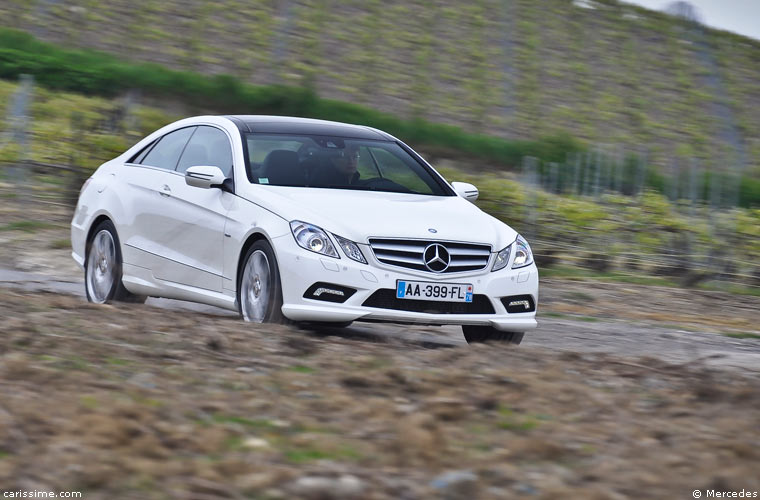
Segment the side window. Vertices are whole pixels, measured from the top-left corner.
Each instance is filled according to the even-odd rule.
[[[139,163],[143,165],[152,166],[170,170],[174,170],[180,155],[188,140],[192,135],[196,127],[188,127],[170,133],[162,137],[158,142]]]
[[[189,167],[196,166],[215,166],[221,169],[225,176],[230,177],[232,170],[232,153],[230,143],[226,134],[217,128],[206,126],[199,126],[187,145],[177,166],[177,171],[184,174]]]
[[[146,146],[138,153],[129,160],[129,163],[141,164],[145,157],[156,143],[159,140],[154,140]]]

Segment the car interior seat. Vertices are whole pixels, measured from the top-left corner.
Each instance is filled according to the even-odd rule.
[[[285,186],[304,186],[306,182],[306,177],[304,169],[300,166],[298,152],[287,150],[273,150],[265,158],[261,168],[262,172],[258,177],[267,179],[269,184]]]

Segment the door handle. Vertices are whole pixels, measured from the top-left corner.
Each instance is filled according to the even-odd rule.
[[[171,190],[168,185],[163,185],[163,186],[159,192],[162,196],[168,197],[171,196]]]

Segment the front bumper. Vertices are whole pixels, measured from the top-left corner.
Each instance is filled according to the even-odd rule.
[[[273,240],[281,277],[283,294],[283,315],[295,321],[341,322],[358,321],[380,321],[440,325],[477,325],[490,326],[500,330],[520,332],[537,327],[535,310],[524,313],[508,313],[500,298],[525,294],[532,296],[535,305],[538,301],[538,272],[535,265],[513,270],[508,268],[495,272],[489,271],[494,258],[490,258],[487,269],[473,272],[438,274],[430,272],[419,272],[383,264],[376,260],[369,245],[363,244],[359,245],[369,264],[362,264],[349,259],[341,253],[340,259],[323,256],[306,250],[298,246],[291,235],[286,235]],[[484,295],[490,303],[494,312],[483,314],[432,313],[364,306],[368,298],[377,291],[383,289],[396,290],[396,280],[405,280],[450,283],[467,283],[473,285],[474,293]],[[357,291],[343,303],[333,303],[304,297],[305,291],[318,281],[352,288]]]

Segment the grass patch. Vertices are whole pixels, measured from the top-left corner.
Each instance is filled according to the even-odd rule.
[[[566,298],[570,300],[584,302],[594,302],[595,298],[592,296],[582,292],[574,291],[566,294]]]
[[[717,291],[740,295],[746,295],[760,297],[760,287],[754,286],[745,286],[733,284],[726,284],[719,282],[708,282],[701,285],[697,288],[708,291]]]
[[[546,317],[564,319],[568,319],[572,317],[571,315],[562,313],[552,312],[540,312],[538,317]]]
[[[135,402],[141,405],[153,408],[159,408],[164,406],[164,402],[160,400],[152,398],[138,396],[133,398]]]
[[[243,417],[217,414],[210,418],[210,422],[218,424],[237,424],[248,428],[257,429],[270,429],[275,427],[269,420],[263,419],[251,419]],[[201,421],[208,424],[208,420]]]
[[[503,407],[499,409],[499,420],[496,426],[502,429],[519,432],[527,432],[536,428],[539,424],[541,420],[547,420],[546,416],[520,415],[517,414],[510,408]]]
[[[225,439],[223,443],[224,449],[231,451],[235,451],[240,450],[244,448],[244,436],[230,436]]]
[[[63,186],[66,184],[66,180],[64,177],[58,176],[46,175],[42,175],[37,178],[39,182],[53,185],[58,186]]]
[[[682,288],[675,282],[669,279],[655,276],[637,275],[632,275],[621,272],[614,271],[606,272],[599,272],[579,267],[563,266],[541,267],[541,277],[546,278],[587,280],[592,281],[604,281],[625,283],[656,286],[664,286],[676,288]]]
[[[289,368],[292,371],[299,373],[303,373],[308,374],[313,373],[317,370],[308,366],[302,365],[294,365]]]
[[[63,360],[63,364],[62,368],[75,370],[80,371],[90,371],[91,367],[89,363],[84,359],[80,357],[73,357],[75,358],[67,359]]]
[[[130,364],[131,362],[128,360],[119,358],[107,357],[105,360],[106,364],[113,366],[125,366]]]
[[[573,319],[584,322],[596,322],[600,321],[600,319],[595,317],[587,316],[574,316]]]
[[[97,399],[93,396],[89,395],[84,395],[80,397],[80,402],[82,406],[88,409],[94,409],[98,407],[98,403]]]
[[[577,321],[588,322],[597,322],[601,320],[595,317],[587,316],[575,315],[562,313],[552,312],[543,312],[539,313],[539,317],[547,317],[565,319]]]
[[[526,419],[521,421],[506,420],[499,422],[498,427],[502,429],[521,432],[526,432],[531,430],[538,426],[538,422],[535,420],[530,420]]]
[[[625,283],[650,286],[661,286],[673,288],[683,288],[683,286],[670,279],[656,276],[640,275],[632,275],[617,271],[599,272],[579,267],[569,266],[554,266],[550,267],[542,267],[540,271],[542,278],[567,279],[582,281],[603,281],[613,283]],[[722,283],[718,281],[709,281],[698,284],[697,289],[709,291],[719,291],[741,295],[760,296],[760,287]]]
[[[50,248],[53,249],[66,249],[71,247],[71,244],[70,239],[66,238],[61,238],[63,239],[58,239],[51,242],[50,244]]]
[[[743,339],[760,339],[760,334],[753,333],[747,332],[732,332],[730,333],[723,333],[723,335],[734,338]]]
[[[56,225],[43,221],[29,220],[17,221],[5,224],[0,227],[0,231],[22,231],[30,233],[36,232],[38,230],[55,228]]]
[[[352,447],[344,446],[336,450],[330,451],[314,448],[300,448],[285,450],[284,455],[288,461],[299,464],[319,460],[354,461],[358,460],[362,458],[361,454]]]

